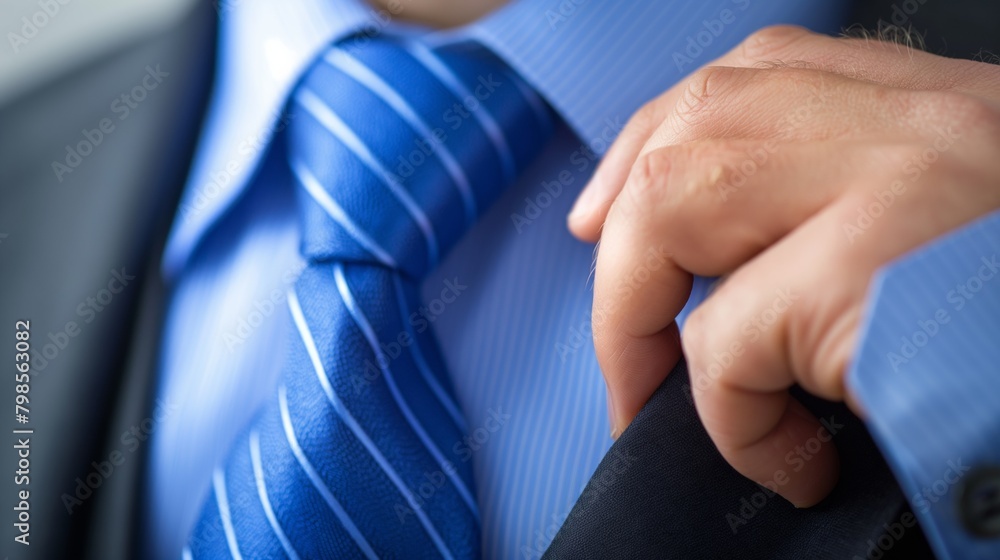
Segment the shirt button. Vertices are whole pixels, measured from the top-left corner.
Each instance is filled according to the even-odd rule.
[[[975,469],[967,475],[959,496],[958,508],[964,526],[971,533],[980,537],[995,538],[1000,537],[1000,467],[991,466]]]

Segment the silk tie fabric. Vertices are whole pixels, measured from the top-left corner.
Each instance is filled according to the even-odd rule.
[[[434,50],[416,41],[355,38],[337,43],[321,54],[291,95],[288,108],[287,150],[289,170],[296,179],[306,268],[288,295],[288,308],[297,330],[277,393],[236,443],[225,465],[214,472],[212,490],[184,554],[185,558],[351,558],[355,557],[470,558],[480,554],[479,518],[471,466],[459,452],[467,430],[418,295],[419,283],[490,204],[537,155],[552,131],[551,113],[543,101],[496,57],[472,43]]]

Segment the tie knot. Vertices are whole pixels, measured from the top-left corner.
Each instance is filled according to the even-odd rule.
[[[539,96],[499,59],[478,45],[467,44],[431,49],[417,41],[353,38],[333,44],[317,58],[293,93],[289,110],[288,161],[298,184],[305,254],[312,261],[332,260],[377,263],[396,269],[416,279],[429,272],[493,201],[537,155],[551,133],[551,113]]]

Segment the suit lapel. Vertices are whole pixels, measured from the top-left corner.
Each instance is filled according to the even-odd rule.
[[[861,421],[841,405],[797,395],[825,423],[841,455],[841,481],[828,498],[813,508],[797,510],[775,493],[739,475],[721,457],[699,421],[691,397],[686,364],[680,363],[609,451],[546,552],[545,558],[608,558],[633,557],[682,558],[837,558],[866,557],[869,539],[875,541],[905,508],[903,496]],[[786,457],[787,470],[767,483],[774,488],[796,472],[810,456],[807,452]]]

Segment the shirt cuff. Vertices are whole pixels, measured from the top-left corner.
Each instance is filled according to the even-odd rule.
[[[868,426],[899,481],[927,537],[939,558],[1000,558],[1000,213],[991,214],[885,266],[873,280],[857,351],[847,379],[848,388],[864,410]],[[902,535],[890,530],[873,545],[887,551]]]

